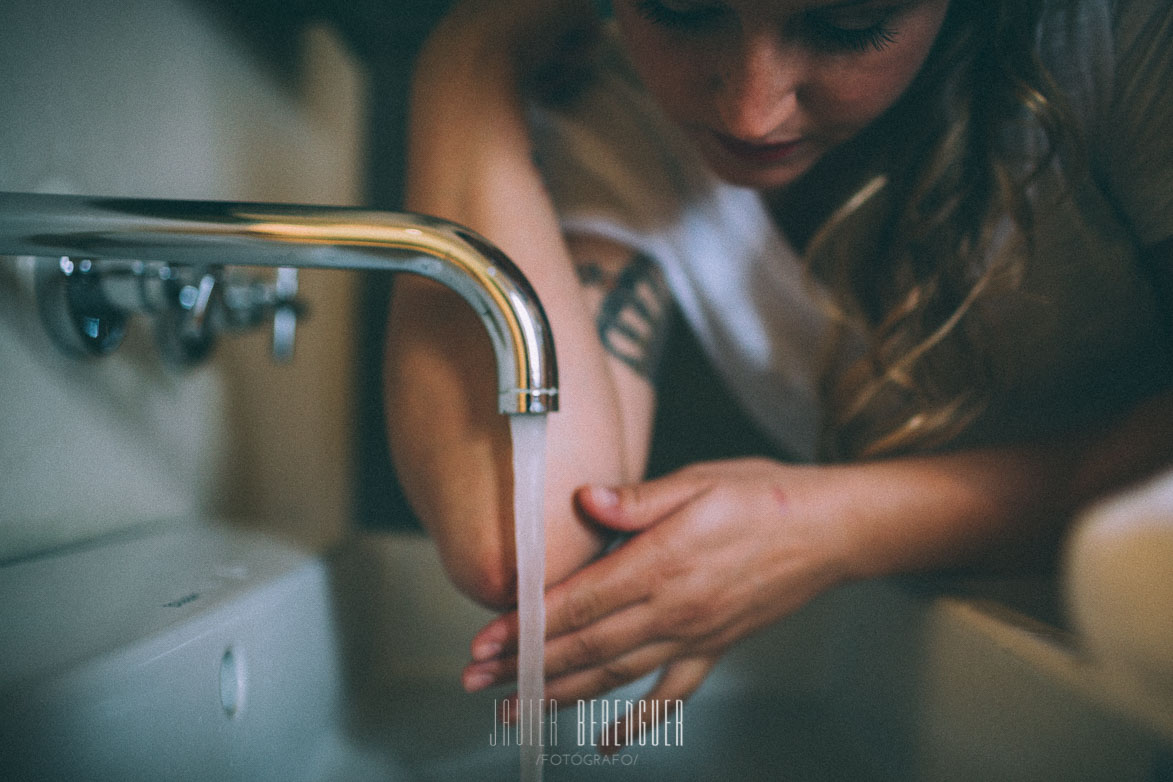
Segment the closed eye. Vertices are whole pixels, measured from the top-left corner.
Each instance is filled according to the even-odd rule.
[[[672,6],[658,0],[638,0],[635,6],[638,13],[650,22],[669,29],[682,30],[691,30],[704,28],[720,21],[727,11],[723,6],[712,4],[689,4],[678,7]]]
[[[831,53],[845,52],[852,53],[861,53],[869,50],[880,51],[896,41],[897,31],[891,25],[892,13],[885,13],[875,22],[865,26],[852,26],[834,22],[816,13],[810,13],[803,18],[802,33],[806,42],[816,49]]]

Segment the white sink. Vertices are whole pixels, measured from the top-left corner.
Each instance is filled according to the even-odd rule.
[[[0,567],[0,780],[228,781],[516,780],[520,769],[518,748],[492,745],[494,703],[508,688],[467,696],[458,686],[471,635],[490,615],[458,595],[444,578],[432,546],[419,535],[354,535],[329,556],[299,552],[265,538],[206,523],[163,524]],[[560,714],[559,745],[549,748],[546,780],[785,779],[795,782],[842,780],[1150,780],[1167,778],[1173,766],[1168,734],[1139,723],[1103,700],[1087,666],[1049,636],[1001,619],[969,601],[935,598],[895,584],[870,582],[834,593],[732,650],[684,707],[683,746],[631,747],[624,763],[601,767],[593,747],[579,745],[573,709]],[[650,684],[645,681],[609,697],[637,699]]]
[[[189,523],[152,526],[113,538],[0,567],[0,660],[0,777],[7,779],[113,780],[291,780],[320,777],[315,765],[334,762],[342,680],[324,562],[263,539],[213,525]]]
[[[347,780],[513,780],[519,776],[518,748],[490,745],[494,703],[507,689],[470,696],[459,690],[459,673],[472,632],[490,615],[459,597],[444,579],[430,545],[418,536],[376,536],[353,542],[333,557],[314,556],[221,525],[189,523],[154,526],[99,542],[0,567],[0,658],[5,662],[0,685],[0,778],[7,780]],[[713,779],[731,774],[761,779],[783,766],[791,779],[844,779],[835,753],[814,751],[811,711],[779,707],[777,698],[743,678],[732,664],[716,672],[704,690],[687,703],[684,747],[634,747],[620,763],[601,770],[594,748],[577,746],[572,711],[566,713],[546,779]],[[646,682],[611,697],[637,699]]]

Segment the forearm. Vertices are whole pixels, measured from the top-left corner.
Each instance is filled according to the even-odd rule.
[[[500,246],[521,268],[535,288],[551,322],[559,365],[561,411],[548,417],[546,513],[548,582],[559,580],[595,555],[605,542],[597,531],[577,518],[571,499],[573,488],[583,482],[619,482],[632,479],[633,459],[626,451],[621,407],[552,206],[532,161],[511,48],[493,39],[517,34],[505,28],[493,35],[458,18],[431,41],[421,60],[413,98],[407,208],[467,224]],[[391,437],[396,466],[414,508],[436,543],[450,575],[462,590],[489,605],[504,606],[513,600],[512,485],[508,421],[496,411],[495,375],[487,335],[474,313],[451,293],[414,279],[397,282],[389,329],[387,390]]]
[[[858,519],[859,545],[850,549],[851,570],[864,576],[990,562],[1021,562],[1049,544],[1052,552],[1073,513],[1106,494],[1144,478],[1173,462],[1173,389],[1140,401],[1128,413],[1095,426],[1044,441],[932,456],[898,459],[879,467],[876,475],[860,483],[864,494],[894,495],[887,513]],[[1173,239],[1141,251],[1144,266],[1159,270],[1173,269]]]
[[[905,458],[843,467],[846,490],[838,495],[845,524],[841,540],[848,577],[859,578],[942,568],[1027,566],[1056,545],[1072,513],[1107,493],[1144,477],[1173,460],[1173,394],[1165,394],[1138,405],[1128,416],[1104,426],[1044,441]]]

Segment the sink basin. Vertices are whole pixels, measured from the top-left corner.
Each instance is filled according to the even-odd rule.
[[[298,779],[333,750],[331,736],[337,725],[342,680],[336,652],[325,562],[263,538],[205,523],[156,524],[103,540],[0,567],[0,656],[5,662],[0,685],[0,776],[6,779],[150,780]]]
[[[468,696],[458,686],[469,638],[491,615],[459,596],[446,580],[431,544],[417,534],[354,534],[328,554],[301,551],[265,537],[214,523],[182,522],[151,525],[0,567],[0,780],[195,780],[385,782],[472,779],[484,782],[519,778],[519,748],[503,745],[492,714],[508,687]],[[558,745],[547,747],[546,780],[771,779],[811,782],[838,780],[1154,780],[1173,767],[1167,736],[1104,704],[1089,667],[1045,634],[1008,622],[971,601],[935,597],[880,581],[841,589],[734,648],[683,707],[682,741],[666,746],[632,746],[604,768],[587,729],[580,738],[574,708],[559,712]],[[635,700],[652,685],[645,679],[607,697]]]
[[[0,776],[6,780],[38,779],[135,780],[516,780],[520,762],[517,746],[491,746],[494,702],[509,693],[504,689],[471,696],[459,690],[459,673],[472,632],[490,615],[459,597],[446,582],[428,542],[411,534],[356,542],[331,556],[312,555],[223,525],[194,522],[153,525],[98,541],[0,567],[0,656],[6,661],[0,684]],[[603,772],[615,779],[703,779],[737,775],[760,778],[784,767],[790,779],[842,779],[844,763],[826,763],[835,753],[815,751],[812,712],[785,707],[741,677],[730,662],[685,707],[684,746],[633,747]],[[549,748],[547,779],[596,779],[602,762],[592,746],[577,746],[573,709],[563,713],[559,745]],[[637,699],[647,681],[610,696]]]

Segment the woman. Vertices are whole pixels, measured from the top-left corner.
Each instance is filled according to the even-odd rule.
[[[910,571],[1027,562],[1050,549],[1073,509],[1168,462],[1173,420],[1163,280],[1173,266],[1173,106],[1159,92],[1173,74],[1173,10],[1157,0],[1038,2],[959,0],[614,0],[620,47],[585,34],[591,10],[579,4],[519,0],[463,4],[438,29],[421,59],[413,104],[408,207],[468,224],[500,244],[531,278],[551,317],[562,374],[562,412],[551,417],[547,490],[547,697],[586,699],[661,668],[650,698],[685,698],[731,644],[839,583]],[[459,588],[503,611],[513,603],[508,432],[493,408],[491,353],[474,317],[426,282],[404,280],[393,302],[388,387],[396,460],[409,494]],[[677,306],[733,395],[782,456],[702,462],[643,483],[656,398],[674,393],[655,382],[656,360],[670,306]],[[463,684],[474,690],[512,677],[515,622],[508,613],[477,634]],[[600,556],[616,535],[631,537]]]

